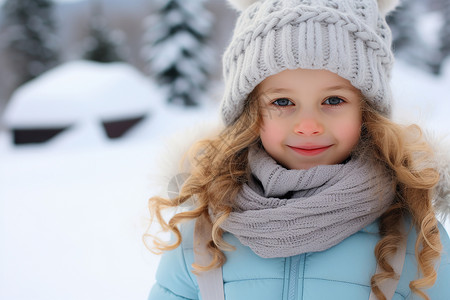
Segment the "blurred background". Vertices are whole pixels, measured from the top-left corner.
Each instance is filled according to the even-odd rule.
[[[154,281],[154,275],[159,258],[146,250],[140,239],[148,224],[147,200],[152,194],[168,188],[158,178],[166,166],[161,158],[173,147],[187,129],[217,123],[222,89],[221,55],[230,39],[237,13],[223,0],[0,0],[0,299],[145,299]],[[410,0],[388,18],[394,34],[394,49],[397,60],[392,79],[395,97],[394,118],[403,123],[417,122],[432,136],[443,143],[450,127],[450,0]]]

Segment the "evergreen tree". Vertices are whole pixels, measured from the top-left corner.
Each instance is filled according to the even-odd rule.
[[[58,63],[58,54],[56,48],[57,43],[55,31],[55,25],[52,13],[53,6],[53,2],[49,0],[7,0],[4,4],[3,8],[4,18],[4,23],[7,39],[6,49],[19,85],[38,76]]]
[[[435,56],[436,49],[434,49],[425,43],[423,38],[417,29],[418,21],[423,14],[426,3],[414,0],[407,1],[402,1],[400,7],[395,10],[392,14],[388,16],[387,21],[391,28],[393,35],[393,48],[396,56],[427,72],[430,72],[431,61]]]
[[[420,39],[416,28],[416,24],[417,16],[415,13],[414,5],[414,1],[403,1],[401,6],[398,9],[388,16],[387,21],[390,26],[392,30],[393,38],[393,47],[396,53],[401,53],[407,51],[410,47],[415,46]]]
[[[440,73],[443,62],[449,57],[450,57],[450,1],[446,0],[441,2],[442,6],[441,12],[442,12],[444,22],[440,30],[440,39],[441,43],[440,48],[440,58],[439,69],[434,72],[438,74]]]
[[[110,62],[121,61],[123,60],[118,50],[118,45],[114,40],[111,33],[108,29],[106,22],[101,10],[101,6],[100,2],[93,2],[92,7],[92,13],[91,17],[89,21],[89,29],[90,33],[86,41],[86,51],[83,56],[85,59],[105,63]]]
[[[157,13],[146,20],[147,31],[146,36],[146,46],[143,50],[144,58],[147,62],[150,71],[168,92],[168,101],[183,104],[187,106],[196,106],[207,88],[209,70],[213,64],[211,52],[207,44],[212,21],[211,15],[204,6],[204,0],[160,0],[158,4]]]

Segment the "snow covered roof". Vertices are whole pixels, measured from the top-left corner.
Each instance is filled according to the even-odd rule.
[[[5,110],[4,119],[6,126],[11,128],[38,127],[56,127],[67,126],[76,122],[81,119],[99,119],[103,121],[122,119],[146,114],[154,107],[154,103],[162,99],[157,89],[151,81],[130,65],[123,63],[110,63],[106,64],[87,61],[74,61],[63,64],[49,71],[19,88],[12,96],[8,105]]]

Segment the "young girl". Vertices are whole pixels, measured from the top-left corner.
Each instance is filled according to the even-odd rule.
[[[436,219],[433,203],[449,209],[449,171],[436,163],[431,151],[417,127],[403,127],[390,121],[391,91],[388,83],[393,62],[391,35],[384,17],[397,4],[391,1],[359,0],[248,0],[232,2],[243,10],[224,58],[225,90],[222,111],[225,128],[214,138],[198,142],[191,152],[189,175],[178,196],[171,199],[153,197],[149,203],[150,210],[164,230],[174,232],[173,243],[165,243],[152,236],[152,250],[165,250],[156,277],[157,282],[149,295],[149,300],[194,299],[251,299],[266,300],[293,299],[450,299],[450,242],[446,232]],[[163,219],[162,210],[170,207],[184,207],[167,222]]]

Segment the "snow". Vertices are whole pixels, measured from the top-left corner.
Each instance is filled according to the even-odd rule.
[[[426,129],[434,132],[440,135],[450,134],[448,115],[450,111],[449,86],[450,86],[450,60],[447,60],[443,76],[437,78],[424,73],[420,72],[415,68],[398,61],[397,65],[394,69],[392,82],[395,102],[393,112],[393,116],[396,121],[403,123],[413,122],[417,123]]]
[[[0,176],[3,187],[0,192],[1,206],[1,236],[2,246],[0,250],[0,299],[144,299],[153,280],[157,259],[144,250],[140,239],[144,226],[146,208],[145,203],[150,194],[148,187],[146,170],[152,170],[147,154],[152,152],[152,147],[123,146],[57,154],[27,151],[11,153],[6,161],[2,160]]]
[[[181,132],[196,125],[205,127],[219,116],[218,103],[206,105],[199,109],[184,110],[180,107],[166,105],[161,101],[153,101],[162,96],[157,88],[149,83],[152,97],[148,100],[155,103],[150,117],[121,139],[114,141],[98,138],[98,124],[83,122],[84,130],[68,131],[47,144],[14,148],[10,143],[7,133],[0,132],[0,241],[0,299],[33,299],[37,300],[62,299],[70,300],[125,299],[145,299],[154,281],[155,272],[159,258],[146,250],[141,240],[148,221],[147,199],[164,187],[156,185],[154,179],[158,176],[161,166],[160,153],[179,149],[165,149],[165,141],[175,132]],[[398,102],[395,108],[395,118],[401,120],[417,120],[427,128],[441,134],[448,133],[450,122],[448,117],[450,101],[446,99],[450,82],[450,69],[447,65],[445,76],[437,80],[399,62],[395,70],[393,81]],[[46,83],[42,88],[54,92],[65,91],[80,79],[67,77],[54,79],[57,84]],[[105,97],[113,96],[112,90],[104,89]],[[98,97],[102,94],[92,88],[87,88]],[[50,103],[41,109],[56,109]],[[136,95],[125,89],[130,99]],[[445,227],[450,231],[450,223]]]
[[[435,11],[437,12],[432,12],[425,14],[420,18],[418,18],[418,23],[416,27],[420,36],[423,40],[424,44],[431,48],[437,48],[440,43],[440,34],[428,34],[431,33],[437,33],[442,26],[444,26],[444,22],[443,18],[440,13],[441,12]]]
[[[148,79],[128,64],[122,63],[112,63],[106,64],[87,61],[73,61],[57,67],[18,89],[11,98],[11,104],[6,109],[4,117],[6,125],[11,128],[38,127],[62,127],[76,123],[84,119],[100,120],[105,121],[140,116],[151,111],[153,102],[148,99],[160,99],[162,97],[154,94],[156,89],[151,87]],[[127,92],[133,91],[132,98]]]

